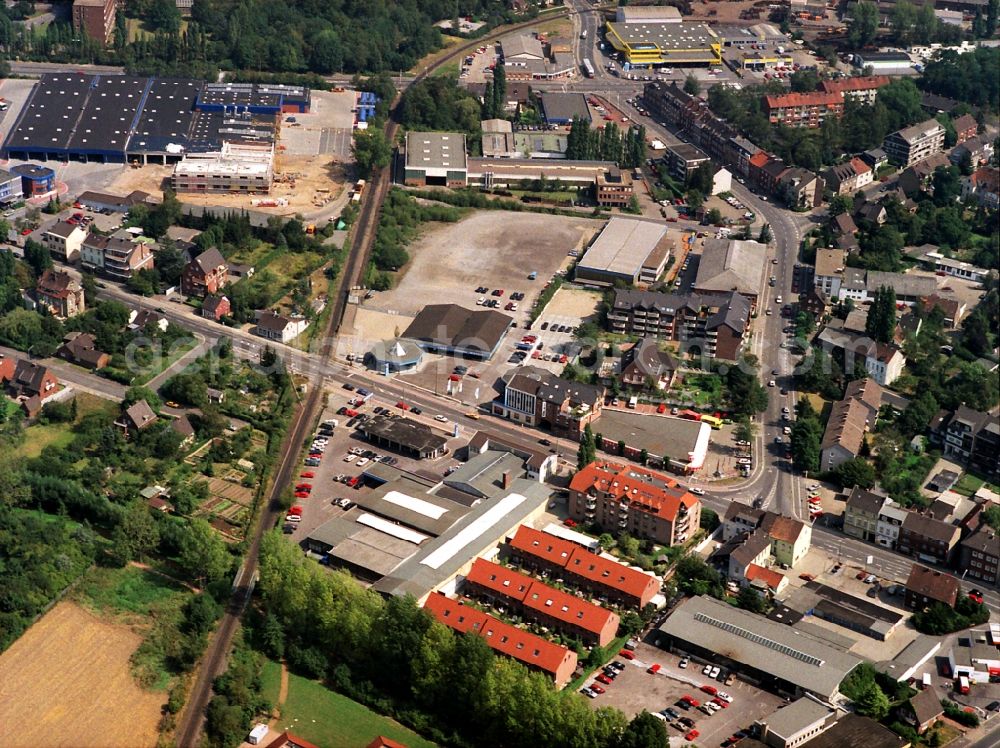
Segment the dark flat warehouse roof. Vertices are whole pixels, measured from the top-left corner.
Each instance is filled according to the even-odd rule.
[[[96,78],[91,88],[86,107],[82,113],[68,145],[69,150],[82,151],[124,151],[142,103],[150,79],[125,76],[101,76]]]
[[[70,73],[44,75],[31,93],[16,126],[9,135],[7,143],[8,148],[33,148],[63,149],[67,147],[73,130],[82,113],[90,92],[93,77]]]
[[[201,81],[185,79],[155,79],[150,86],[145,105],[129,147],[132,150],[148,150],[157,151],[164,150],[169,144],[181,144],[187,141],[195,115],[194,103],[203,84]]]

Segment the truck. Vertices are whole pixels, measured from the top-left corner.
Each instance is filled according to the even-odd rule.
[[[922,676],[922,688],[926,689],[930,688],[932,684],[932,677],[930,673],[925,672]]]
[[[627,407],[630,409],[636,409],[638,402],[638,396],[633,396],[629,399]]]
[[[957,680],[957,686],[956,690],[961,694],[968,694],[970,691],[970,683],[968,677],[964,675],[960,675]]]

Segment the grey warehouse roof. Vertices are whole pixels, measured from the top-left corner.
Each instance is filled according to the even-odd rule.
[[[467,164],[465,137],[464,133],[419,132],[408,132],[406,138],[406,168],[439,168],[453,170],[466,170]]]
[[[708,597],[700,596],[684,601],[659,629],[665,634],[715,652],[723,652],[730,659],[771,674],[808,691],[827,698],[836,693],[842,680],[861,662],[860,658],[832,647],[825,642],[784,625],[736,608]]]
[[[607,273],[613,275],[631,278],[637,277],[643,265],[649,256],[658,246],[667,234],[667,228],[661,223],[632,218],[612,217],[580,261],[578,270]]]

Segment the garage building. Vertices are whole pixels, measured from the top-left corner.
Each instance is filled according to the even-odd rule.
[[[634,284],[639,283],[650,284],[656,281],[663,272],[674,244],[666,228],[662,223],[634,218],[612,217],[596,239],[587,250],[576,268],[576,279],[583,282],[609,286],[618,281]]]
[[[824,699],[832,699],[837,695],[841,681],[863,660],[858,657],[804,632],[705,596],[686,599],[678,606],[660,628],[662,646],[669,651],[685,653],[737,672],[747,679],[775,692],[795,696],[810,693]]]
[[[435,458],[447,452],[447,438],[434,432],[429,426],[406,418],[377,415],[365,421],[359,428],[369,441],[383,447],[388,447],[397,451],[414,455],[419,458]]]
[[[542,109],[546,123],[552,125],[570,125],[575,117],[588,124],[591,122],[591,116],[585,95],[581,93],[543,92],[541,96]]]
[[[409,186],[465,186],[468,180],[468,163],[466,149],[466,139],[464,133],[418,132],[408,132],[406,137],[405,152],[404,183]]]
[[[484,360],[492,358],[513,323],[513,318],[499,312],[491,310],[473,311],[454,304],[437,304],[425,306],[403,333],[403,337],[412,340],[425,351],[435,352]]]

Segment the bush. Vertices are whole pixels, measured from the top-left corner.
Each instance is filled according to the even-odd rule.
[[[966,712],[959,704],[943,698],[941,702],[944,709],[944,715],[963,726],[972,727],[978,727],[980,723],[978,715],[972,712]]]

